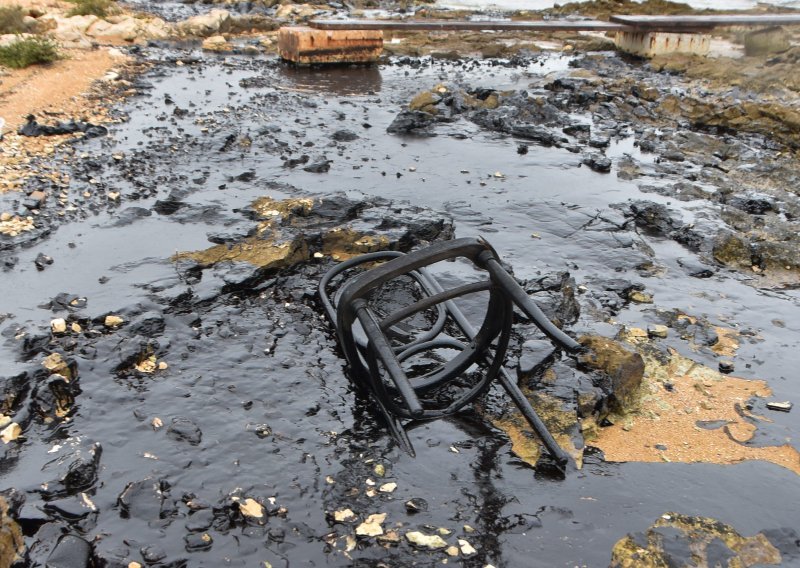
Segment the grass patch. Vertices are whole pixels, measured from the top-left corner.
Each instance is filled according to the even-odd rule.
[[[0,34],[15,34],[27,31],[23,19],[27,13],[20,6],[2,6],[0,9]]]
[[[118,11],[114,0],[68,0],[76,6],[68,12],[67,16],[86,15],[94,15],[103,18]]]
[[[50,63],[60,58],[56,44],[48,39],[38,37],[32,37],[30,38],[20,39],[6,46],[0,46],[0,64],[11,68],[20,69],[36,64],[41,64]]]

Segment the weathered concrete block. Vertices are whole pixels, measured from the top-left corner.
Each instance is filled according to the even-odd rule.
[[[746,34],[744,39],[745,53],[748,56],[754,56],[763,55],[785,51],[790,48],[789,36],[788,32],[783,28],[779,26],[756,30]]]
[[[304,65],[330,63],[364,63],[376,61],[382,52],[383,46],[383,32],[379,30],[320,30],[302,26],[280,27],[278,42],[279,54],[283,59]]]
[[[616,37],[616,44],[619,49],[628,53],[645,57],[675,53],[686,53],[700,55],[707,55],[710,48],[710,35],[697,33],[678,33],[654,31],[652,32],[617,32]]]

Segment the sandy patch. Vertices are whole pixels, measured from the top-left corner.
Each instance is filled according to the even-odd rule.
[[[726,376],[674,353],[668,366],[646,358],[645,390],[639,409],[608,427],[599,429],[598,438],[590,443],[602,449],[609,461],[671,462],[731,464],[747,460],[764,460],[780,465],[800,474],[800,453],[789,444],[777,446],[757,447],[746,445],[756,432],[758,423],[770,419],[749,413],[746,402],[753,397],[767,397],[772,394],[766,382]]]
[[[108,73],[125,64],[128,59],[118,51],[101,48],[94,50],[64,50],[65,59],[46,66],[34,66],[20,70],[6,70],[0,77],[0,115],[5,121],[4,136],[0,158],[0,192],[17,188],[26,177],[33,173],[28,166],[33,156],[51,154],[57,145],[73,136],[25,137],[16,134],[18,127],[24,123],[27,115],[34,114],[39,122],[46,124],[73,119],[99,123],[108,122],[106,102],[97,96],[98,81]]]

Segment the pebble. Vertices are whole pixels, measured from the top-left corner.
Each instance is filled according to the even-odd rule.
[[[656,324],[652,324],[647,326],[647,333],[650,338],[666,338],[668,334],[668,330],[667,326],[663,325]]]
[[[637,290],[632,290],[629,294],[629,299],[635,303],[648,304],[653,303],[653,298],[650,294]]]
[[[264,507],[252,498],[248,498],[243,501],[239,503],[239,509],[241,513],[245,516],[260,519],[264,517]]]
[[[334,520],[337,522],[349,522],[355,520],[356,516],[351,509],[345,509],[334,512]]]
[[[428,507],[428,502],[421,498],[413,498],[405,502],[405,505],[407,512],[412,513],[422,512],[427,511]]]
[[[42,253],[39,253],[34,261],[36,268],[40,271],[44,270],[48,266],[52,265],[54,261],[52,257],[49,256]]]
[[[734,371],[735,367],[733,360],[729,359],[720,359],[718,366],[720,373],[730,373]]]
[[[778,411],[786,412],[790,412],[793,406],[793,403],[789,401],[785,401],[781,402],[767,402],[766,406],[768,409]]]
[[[66,333],[67,328],[67,324],[65,319],[61,318],[57,318],[52,320],[51,320],[50,324],[51,330],[53,334],[61,334]]]
[[[436,550],[448,547],[447,542],[438,535],[427,535],[418,531],[410,531],[405,534],[406,539],[412,544],[422,548],[427,548],[431,550]]]
[[[356,528],[356,535],[361,536],[379,536],[383,534],[382,524],[385,520],[387,515],[386,513],[377,513],[371,515],[362,523]]]
[[[459,543],[461,553],[465,556],[471,556],[477,553],[477,551],[467,540],[463,539],[458,539],[458,545]]]
[[[124,320],[121,316],[113,315],[107,315],[104,320],[104,325],[109,328],[115,328],[124,323]]]
[[[213,541],[212,537],[207,533],[193,533],[185,536],[184,539],[186,552],[204,551],[209,549],[212,547]]]
[[[17,439],[22,433],[22,429],[16,422],[12,422],[1,431],[0,432],[0,439],[6,444]]]

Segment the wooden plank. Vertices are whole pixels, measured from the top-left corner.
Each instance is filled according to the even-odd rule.
[[[630,31],[629,27],[622,24],[595,20],[549,20],[527,21],[465,21],[443,20],[384,20],[351,19],[347,20],[312,20],[308,23],[312,28],[326,30],[339,30],[343,29],[358,30],[394,30],[417,31],[523,31]]]
[[[765,26],[800,25],[800,14],[727,14],[723,15],[707,15],[663,16],[641,15],[612,15],[610,19],[613,22],[641,30],[678,31],[707,30],[722,26]]]

